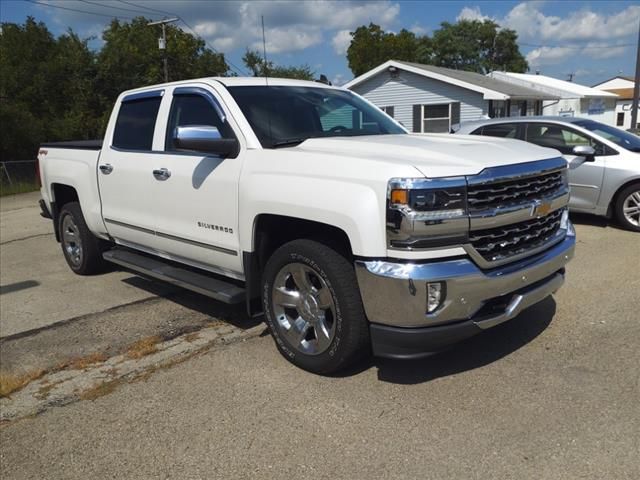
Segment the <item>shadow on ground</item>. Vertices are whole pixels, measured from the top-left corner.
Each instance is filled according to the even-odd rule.
[[[604,228],[609,227],[618,229],[622,229],[617,223],[615,219],[590,214],[571,212],[570,214],[570,218],[573,223],[582,225],[586,225]]]
[[[247,315],[245,302],[234,305],[229,305],[199,294],[177,287],[159,281],[151,280],[138,276],[133,276],[122,280],[124,282],[137,288],[140,288],[153,294],[160,296],[169,301],[211,317],[211,321],[221,321],[232,325],[243,330],[251,328],[262,322],[262,317],[252,318]],[[193,330],[201,328],[197,327]]]
[[[548,298],[524,311],[516,318],[486,331],[461,343],[446,351],[419,360],[397,360],[373,358],[344,373],[340,376],[351,376],[373,367],[377,368],[379,381],[400,384],[419,384],[438,378],[456,374],[482,367],[501,359],[531,342],[549,326],[556,311],[556,304],[552,297]]]

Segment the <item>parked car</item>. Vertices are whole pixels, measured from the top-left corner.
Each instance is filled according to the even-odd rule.
[[[311,372],[326,373],[340,370],[371,350],[381,357],[410,358],[431,353],[510,319],[557,290],[564,282],[565,266],[574,253],[575,238],[566,207],[569,195],[565,162],[555,151],[520,142],[478,137],[413,135],[381,111],[351,91],[313,82],[252,78],[211,78],[152,86],[120,94],[102,141],[42,144],[39,155],[43,215],[50,217],[67,263],[77,275],[98,273],[104,261],[202,293],[225,303],[245,303],[251,316],[263,312],[277,347],[287,360]]]
[[[465,123],[456,133],[518,139],[560,151],[569,164],[569,181],[571,189],[570,209],[575,211],[610,217],[614,215],[623,227],[635,231],[640,231],[640,136],[589,119],[570,117],[522,117],[520,118],[504,118]]]

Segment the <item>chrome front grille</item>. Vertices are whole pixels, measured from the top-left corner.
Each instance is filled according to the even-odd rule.
[[[535,176],[503,181],[473,185],[468,186],[468,205],[471,213],[484,210],[503,208],[550,196],[565,188],[562,169]]]
[[[484,230],[478,230],[470,232],[470,242],[474,249],[488,262],[495,262],[522,254],[544,246],[559,235],[564,207],[543,217],[522,222]]]

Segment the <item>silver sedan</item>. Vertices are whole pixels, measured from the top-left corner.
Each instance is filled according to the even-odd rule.
[[[569,163],[569,179],[571,190],[570,209],[575,211],[611,217],[615,216],[622,226],[631,230],[640,231],[640,137],[616,128],[589,119],[568,117],[511,117],[465,123],[456,133],[491,136],[521,140],[558,150]]]

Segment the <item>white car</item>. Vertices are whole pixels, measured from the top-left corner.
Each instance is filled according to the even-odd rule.
[[[103,141],[42,144],[39,155],[43,215],[52,218],[55,232],[71,270],[84,275],[98,272],[104,261],[190,289],[226,303],[246,303],[250,315],[263,313],[277,347],[287,360],[318,374],[336,371],[371,351],[378,356],[405,358],[426,355],[506,321],[556,291],[564,282],[565,266],[573,255],[575,238],[566,207],[569,196],[565,161],[553,150],[518,142],[469,136],[413,135],[363,98],[347,90],[313,82],[255,78],[204,78],[142,88],[119,95]]]
[[[456,133],[488,136],[517,139],[558,150],[568,162],[571,193],[569,208],[574,211],[610,217],[614,215],[623,227],[635,231],[640,231],[640,136],[589,119],[570,117],[520,117],[518,118],[503,118],[466,123]]]

